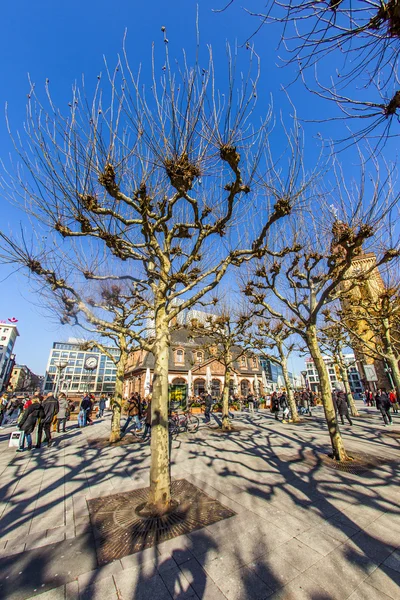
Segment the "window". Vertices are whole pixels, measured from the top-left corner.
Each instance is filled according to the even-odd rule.
[[[257,368],[258,367],[257,363],[257,359],[256,357],[252,357],[252,366],[253,368]]]
[[[6,336],[1,336],[1,341],[5,341],[7,339]]]
[[[202,363],[203,361],[203,352],[199,351],[197,351],[195,357],[195,362],[198,363]]]
[[[184,353],[183,349],[177,349],[175,352],[175,363],[179,364],[183,364],[184,362]]]
[[[246,367],[247,365],[247,360],[245,356],[243,356],[241,357],[241,361],[240,363],[242,367]]]

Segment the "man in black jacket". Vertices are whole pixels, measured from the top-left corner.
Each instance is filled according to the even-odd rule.
[[[45,436],[44,442],[47,442],[48,446],[52,445],[51,437],[51,426],[54,418],[59,411],[59,405],[57,400],[52,393],[48,393],[46,397],[42,404],[44,415],[39,421],[37,437],[37,441],[36,448],[40,448],[42,439],[42,433],[44,430]]]

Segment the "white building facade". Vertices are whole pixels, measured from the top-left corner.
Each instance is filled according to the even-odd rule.
[[[19,333],[15,324],[8,323],[7,321],[0,321],[0,392],[7,385],[13,364],[12,363],[13,351],[16,340],[19,335]]]
[[[88,351],[82,351],[80,343],[69,341],[67,342],[55,342],[50,352],[44,382],[44,393],[54,392],[57,388],[70,396],[81,395],[85,393],[102,394],[114,394],[116,378],[116,366],[110,357],[96,349]],[[106,347],[107,351],[117,359],[120,351],[116,348]]]
[[[353,395],[357,398],[362,396],[363,388],[355,357],[354,353],[348,353],[343,356],[347,369],[350,387]],[[343,389],[343,383],[340,376],[340,372],[338,367],[334,362],[333,358],[325,355],[323,358],[326,365],[329,377],[331,388],[332,389],[336,387]],[[318,392],[319,384],[319,377],[312,358],[308,357],[305,359],[306,367],[306,382],[312,391]]]

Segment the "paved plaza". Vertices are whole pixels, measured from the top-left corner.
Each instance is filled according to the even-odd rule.
[[[360,405],[362,415],[351,429],[348,425],[341,427],[348,450],[365,452],[389,460],[384,466],[359,474],[339,472],[305,459],[313,451],[326,451],[329,446],[321,408],[315,411],[316,416],[299,425],[277,423],[270,413],[237,414],[234,421],[241,425],[240,431],[224,435],[203,425],[196,435],[181,434],[172,444],[172,476],[177,479],[184,478],[235,512],[235,516],[100,567],[97,563],[94,539],[89,520],[87,500],[148,486],[149,445],[142,443],[102,449],[90,447],[87,440],[108,436],[110,416],[81,431],[70,424],[67,434],[56,435],[54,447],[18,454],[8,447],[9,430],[0,430],[1,515],[0,528],[0,599],[21,600],[34,597],[43,600],[165,600],[176,599],[229,600],[269,598],[273,600],[400,600],[400,502],[398,466],[400,435],[400,417],[395,415],[393,427],[384,428],[376,409],[365,409]]]

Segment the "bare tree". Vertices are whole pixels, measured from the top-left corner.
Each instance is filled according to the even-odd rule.
[[[301,141],[295,129],[289,148],[290,193],[276,195],[270,181],[274,174],[266,136],[269,114],[257,129],[253,128],[252,113],[257,97],[258,63],[253,64],[248,75],[235,79],[234,59],[230,61],[227,94],[220,94],[216,89],[211,49],[207,65],[189,67],[185,58],[181,66],[170,62],[166,33],[164,29],[165,54],[161,63],[153,56],[152,86],[149,92],[130,68],[126,55],[106,75],[107,88],[103,92],[101,74],[93,97],[90,102],[83,87],[74,89],[66,117],[54,106],[48,87],[48,109],[41,103],[33,87],[28,99],[27,116],[24,133],[13,138],[22,165],[5,177],[4,186],[31,216],[36,228],[40,224],[47,237],[47,250],[40,258],[16,241],[10,251],[19,253],[21,263],[57,289],[64,286],[55,269],[45,267],[50,255],[58,255],[59,239],[52,244],[52,232],[61,235],[64,247],[68,240],[80,240],[80,247],[71,245],[65,253],[88,253],[88,239],[99,252],[104,248],[105,258],[84,273],[88,281],[117,281],[126,277],[147,295],[153,322],[154,336],[145,347],[155,355],[152,406],[152,425],[149,511],[159,513],[169,509],[171,503],[168,431],[168,361],[171,324],[180,312],[192,306],[218,285],[230,268],[274,250],[269,244],[269,236],[275,224],[290,213],[298,195],[306,189],[310,178],[304,172],[300,155]],[[241,218],[252,226],[243,228],[238,227]],[[2,236],[7,246],[9,237]]]
[[[319,377],[323,404],[334,456],[338,461],[350,460],[345,450],[337,422],[331,394],[329,378],[318,338],[319,319],[322,311],[327,305],[338,297],[340,285],[347,280],[350,286],[356,283],[356,275],[348,275],[353,260],[362,250],[363,244],[373,236],[374,231],[371,225],[364,223],[357,226],[351,226],[335,218],[332,228],[332,245],[327,249],[327,240],[320,237],[311,238],[312,230],[308,229],[305,236],[309,240],[302,243],[294,253],[273,261],[267,259],[253,272],[253,278],[245,287],[244,292],[258,308],[260,316],[265,314],[267,319],[275,318],[281,321],[291,332],[300,336],[308,347]],[[393,251],[386,251],[378,261],[381,264],[392,259],[397,253]],[[304,222],[297,225],[304,235]]]
[[[283,63],[293,65],[298,76],[302,77],[308,89],[322,98],[336,102],[342,111],[344,120],[353,120],[362,125],[355,135],[356,139],[370,134],[379,128],[380,134],[386,138],[394,121],[399,121],[400,97],[398,73],[400,22],[397,0],[358,0],[351,2],[347,0],[328,0],[324,3],[305,0],[271,0],[266,3],[260,3],[260,9],[247,7],[247,12],[260,22],[252,34],[257,34],[265,25],[280,24],[282,29],[281,46],[285,47],[282,57]],[[307,83],[309,72],[314,80],[314,84]],[[228,2],[226,8],[233,3]]]
[[[368,291],[365,280],[360,282],[356,289],[345,291],[342,299],[342,309],[337,316],[348,332],[353,344],[360,355],[383,360],[387,367],[387,371],[392,385],[396,390],[398,398],[400,395],[400,371],[399,367],[400,353],[400,289],[399,284],[377,290],[372,296]],[[346,303],[346,292],[351,291],[351,301]]]
[[[347,332],[341,323],[329,323],[329,316],[330,312],[328,310],[327,315],[327,325],[321,328],[321,335],[320,339],[321,347],[332,355],[333,361],[339,371],[350,406],[352,416],[357,417],[359,413],[355,404],[350,385],[348,373],[348,369],[350,365],[346,362],[344,355],[344,350],[350,346],[350,340]],[[356,360],[352,363],[356,366]]]
[[[203,322],[194,320],[191,324],[191,335],[202,338],[202,346],[209,352],[213,359],[217,360],[223,365],[224,371],[224,382],[222,404],[222,430],[231,430],[232,426],[229,417],[229,401],[230,387],[237,363],[241,356],[249,353],[251,348],[248,334],[251,323],[249,314],[237,312],[226,304],[215,309],[215,314],[210,314],[208,318]]]
[[[254,326],[251,336],[251,343],[260,355],[281,367],[287,393],[287,397],[291,412],[293,421],[300,422],[288,369],[288,359],[290,355],[298,346],[294,340],[293,331],[285,325],[283,321],[278,319],[268,319],[263,310],[261,312],[265,317]]]

